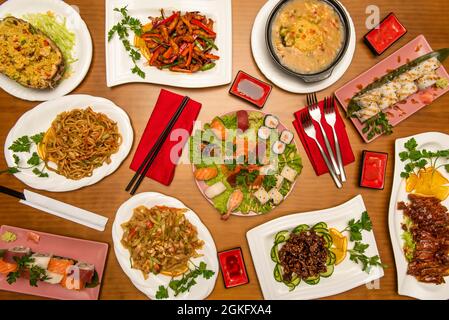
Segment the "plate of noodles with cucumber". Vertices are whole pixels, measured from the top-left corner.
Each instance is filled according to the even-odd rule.
[[[302,161],[295,142],[293,132],[287,129],[275,115],[256,111],[239,110],[221,116],[217,116],[194,133],[190,141],[190,159],[192,163],[194,177],[198,187],[207,200],[220,212],[223,220],[227,220],[230,215],[249,216],[254,216],[267,213],[276,207],[289,195],[302,169]]]
[[[108,99],[86,95],[69,95],[53,100],[44,102],[22,115],[10,131],[5,141],[4,150],[7,168],[0,168],[0,174],[11,174],[32,188],[56,192],[61,192],[75,190],[96,183],[116,170],[129,153],[133,142],[133,131],[128,114]]]
[[[55,0],[8,0],[0,6],[0,87],[10,94],[21,99],[32,101],[46,101],[66,95],[75,89],[83,80],[89,70],[92,58],[92,40],[87,26],[75,8],[63,1]],[[16,49],[11,51],[10,47]]]

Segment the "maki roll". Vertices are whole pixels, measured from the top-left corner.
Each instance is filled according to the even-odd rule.
[[[440,78],[435,71],[434,71],[429,74],[427,74],[418,79],[417,79],[416,83],[419,90],[423,90],[428,88],[434,85]]]
[[[43,281],[50,284],[57,284],[61,283],[62,280],[64,276],[65,275],[61,274],[55,273],[47,270],[46,273],[47,278]]]
[[[87,263],[83,262],[79,262],[74,265],[69,267],[66,274],[63,278],[61,284],[64,288],[71,290],[80,290],[84,288],[86,284],[91,282],[94,275],[94,271],[95,269],[94,265]]]
[[[284,153],[286,145],[281,141],[277,141],[273,144],[272,148],[273,152],[278,155]]]
[[[381,110],[382,110],[394,104],[399,101],[398,96],[397,98],[396,92],[400,89],[401,85],[399,83],[395,82],[389,82],[380,88],[381,98],[381,99],[378,105]]]
[[[204,192],[206,196],[210,199],[211,199],[219,195],[225,191],[226,190],[226,186],[220,181],[208,187]]]
[[[361,122],[364,122],[369,119],[381,111],[379,110],[381,110],[379,106],[376,102],[372,102],[366,105],[366,106],[355,113]]]
[[[80,279],[83,283],[89,283],[91,282],[94,275],[95,267],[94,265],[89,263],[83,262],[79,262],[73,267],[79,271],[79,275]]]
[[[279,123],[279,121],[277,117],[273,115],[266,115],[264,121],[264,125],[269,128],[274,129],[278,127]]]
[[[48,267],[50,260],[52,257],[52,255],[51,254],[41,253],[35,253],[31,255],[31,258],[35,260],[34,261],[30,263],[30,267],[37,266],[41,268],[46,270]]]
[[[19,246],[18,247],[14,247],[9,249],[4,253],[4,257],[3,258],[5,262],[10,263],[17,263],[17,260],[21,259],[22,257],[31,255],[31,249],[27,247]]]
[[[294,137],[293,133],[291,131],[287,130],[283,130],[281,133],[280,137],[280,141],[286,144],[290,144],[292,141]]]
[[[413,82],[404,82],[406,83],[402,83],[401,87],[397,93],[397,95],[399,99],[399,101],[401,101],[407,98],[418,91],[418,89],[417,85]]]
[[[258,131],[258,137],[263,140],[267,140],[270,136],[271,132],[271,129],[265,126],[261,126]]]

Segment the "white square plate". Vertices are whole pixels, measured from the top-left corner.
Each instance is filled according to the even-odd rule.
[[[247,238],[259,282],[265,299],[272,300],[276,299],[295,300],[314,299],[334,295],[370,282],[383,276],[385,271],[380,267],[373,267],[369,273],[362,271],[361,266],[351,261],[348,254],[344,261],[335,267],[334,273],[328,278],[321,277],[320,282],[315,285],[309,285],[302,281],[293,291],[289,291],[288,287],[274,279],[273,272],[275,264],[270,257],[270,251],[273,245],[275,235],[281,230],[291,230],[298,225],[303,224],[311,225],[323,221],[330,227],[342,230],[347,226],[347,222],[353,218],[356,220],[360,219],[362,212],[366,210],[362,196],[358,195],[344,204],[331,208],[311,212],[294,214],[286,216],[273,220],[254,228],[247,232]],[[370,244],[365,254],[369,256],[379,255],[373,232],[362,231],[363,243]],[[348,248],[352,248],[353,242],[349,241]]]
[[[106,27],[105,31],[106,51],[106,65],[107,87],[133,82],[154,83],[179,87],[198,88],[218,86],[230,83],[232,76],[232,11],[231,0],[166,0],[162,1],[154,0],[106,0]],[[199,11],[214,20],[214,29],[217,34],[216,43],[219,50],[214,53],[220,56],[215,68],[207,71],[188,74],[173,72],[166,70],[160,70],[154,67],[145,66],[146,59],[142,57],[137,65],[146,73],[145,80],[131,72],[132,62],[117,35],[108,43],[108,32],[121,18],[121,14],[114,11],[114,8],[122,8],[126,5],[130,16],[138,18],[143,24],[148,22],[148,16],[159,16],[162,7],[168,15],[173,11],[179,10],[183,12],[190,11]],[[131,31],[130,40],[132,44],[134,35]]]

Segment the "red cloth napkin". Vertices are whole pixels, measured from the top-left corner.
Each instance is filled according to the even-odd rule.
[[[133,159],[130,166],[131,170],[137,171],[139,167],[175,113],[184,97],[175,93],[162,89],[150,118],[140,141]],[[156,157],[146,176],[165,185],[170,185],[173,179],[175,170],[178,160],[181,155],[183,147],[188,140],[188,136],[178,138],[174,141],[171,141],[170,134],[162,146],[159,153]],[[201,104],[195,101],[190,99],[182,113],[176,122],[171,132],[177,129],[184,129],[190,135],[192,131],[194,123],[201,109]],[[176,147],[177,153],[179,157],[173,162],[170,155],[173,147]]]
[[[300,119],[301,113],[308,112],[306,107],[294,113],[295,119],[293,123],[311,163],[317,175],[321,175],[327,173],[329,171],[314,140],[307,136],[304,131]],[[334,105],[336,116],[335,130],[339,141],[343,163],[345,165],[349,164],[355,161],[355,159],[346,131],[344,122],[341,117],[337,107]],[[334,151],[334,155],[336,155],[335,151],[334,140],[331,126],[329,126],[325,120],[323,111],[324,101],[320,101],[319,106],[322,114],[321,123],[325,131],[332,148]],[[313,122],[316,132],[317,138],[326,154],[328,154],[321,131],[318,124],[314,121]]]

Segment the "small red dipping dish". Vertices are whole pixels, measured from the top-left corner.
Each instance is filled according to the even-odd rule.
[[[218,257],[225,287],[230,288],[249,283],[249,279],[247,274],[246,267],[244,262],[242,252],[240,247],[229,250],[218,252]]]
[[[243,99],[259,108],[263,108],[272,89],[272,86],[262,81],[257,79],[242,71],[239,71],[234,81],[229,90],[229,93],[242,99]]]
[[[387,153],[367,151],[365,149],[362,154],[362,161],[360,179],[360,186],[363,187],[375,189],[383,189],[385,184],[385,175],[387,163],[388,155]]]
[[[364,37],[365,41],[372,51],[378,55],[380,55],[407,32],[406,28],[401,24],[397,18],[394,13],[389,13],[380,23],[380,24],[368,32]]]

